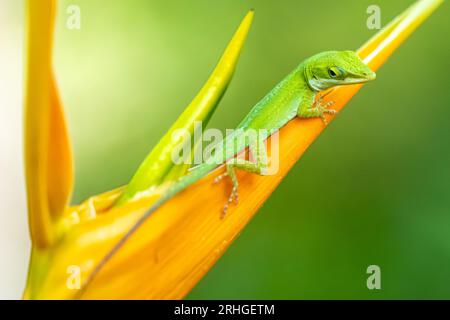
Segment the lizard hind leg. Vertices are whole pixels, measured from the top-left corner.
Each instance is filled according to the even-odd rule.
[[[231,180],[233,185],[231,193],[225,205],[224,206],[223,211],[221,216],[222,220],[225,217],[229,207],[231,203],[232,203],[234,199],[236,203],[237,204],[239,200],[238,197],[238,180],[234,169],[234,165],[232,164],[226,164],[226,172],[223,176],[229,176]]]
[[[256,152],[257,157],[256,163],[249,161],[245,160],[233,159],[229,162],[226,163],[226,173],[223,174],[217,177],[214,182],[216,183],[222,180],[226,176],[230,177],[233,185],[231,193],[225,205],[224,206],[221,218],[225,218],[230,205],[234,200],[237,204],[239,200],[238,189],[238,180],[235,172],[235,168],[260,175],[264,175],[267,174],[267,165],[268,167],[267,155],[264,143],[261,142],[257,143],[254,142],[250,144],[250,150],[252,153]]]

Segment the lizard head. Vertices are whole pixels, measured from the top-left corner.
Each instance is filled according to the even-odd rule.
[[[374,80],[376,78],[376,74],[362,61],[354,51],[329,51],[317,54],[306,60],[304,72],[309,86],[316,91],[321,91],[335,86],[362,83]]]

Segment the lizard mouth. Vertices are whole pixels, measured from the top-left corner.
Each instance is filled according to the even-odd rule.
[[[374,72],[372,72],[365,78],[369,80],[367,81],[372,81],[376,79],[376,73]]]
[[[359,76],[350,76],[342,80],[338,80],[330,79],[325,80],[328,84],[332,85],[336,85],[359,84],[364,83],[375,80],[376,79],[376,75],[374,72],[370,72],[370,73]]]
[[[335,86],[344,85],[359,84],[368,82],[376,79],[376,73],[370,70],[361,74],[352,74],[344,79],[331,79],[327,78],[325,79],[321,79],[314,75],[311,79],[309,79],[308,83],[311,88],[316,91],[322,91]]]
[[[363,83],[377,79],[376,78],[375,72],[371,74],[363,77],[349,77],[344,80],[344,84],[354,84]]]
[[[376,78],[376,73],[369,69],[361,74],[352,74],[344,80],[349,80],[349,83],[361,83],[375,80]]]

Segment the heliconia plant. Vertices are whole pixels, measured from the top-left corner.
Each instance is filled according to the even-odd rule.
[[[176,180],[187,173],[188,165],[175,165],[170,157],[174,147],[184,141],[171,139],[176,129],[185,129],[192,134],[195,121],[208,122],[230,82],[253,19],[254,11],[247,13],[206,83],[141,165],[134,177],[128,185],[90,198],[79,205],[69,206],[73,183],[73,160],[64,112],[52,66],[52,53],[56,0],[27,0],[27,51],[25,109],[25,160],[30,232],[32,248],[27,285],[24,294],[25,299],[179,299],[184,298],[221,256],[292,167],[325,127],[320,119],[295,119],[280,130],[278,143],[280,161],[278,173],[270,176],[259,176],[244,172],[238,172],[240,184],[240,204],[223,220],[219,216],[228,195],[227,185],[224,181],[223,192],[209,192],[214,178],[225,170],[221,167],[168,201],[144,223],[110,259],[95,277],[89,277],[97,266],[157,198]],[[411,33],[441,4],[443,0],[422,0],[415,3],[374,36],[356,52],[372,70],[376,71]],[[341,110],[363,85],[333,88],[323,96],[324,102],[335,101],[334,109]],[[198,148],[198,143],[192,143],[191,150]]]

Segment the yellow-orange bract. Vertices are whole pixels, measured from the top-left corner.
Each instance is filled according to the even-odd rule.
[[[25,298],[69,298],[80,297],[86,299],[182,299],[221,256],[304,152],[319,135],[325,127],[320,119],[301,120],[297,118],[280,130],[279,144],[280,160],[279,172],[271,176],[259,176],[244,172],[237,172],[240,183],[240,202],[238,206],[232,206],[226,218],[221,220],[220,213],[232,187],[227,179],[214,186],[213,179],[225,169],[219,168],[166,203],[150,217],[87,285],[82,291],[67,287],[67,267],[73,265],[81,268],[81,282],[85,281],[94,268],[133,224],[157,198],[164,187],[154,194],[137,201],[127,203],[120,207],[109,207],[121,193],[120,189],[90,199],[79,206],[67,208],[56,224],[57,234],[65,234],[57,241],[51,236],[39,246],[34,245],[28,285]],[[432,12],[443,1],[439,0],[422,0],[412,6],[376,35],[357,52],[373,70],[377,70],[395,50]],[[325,102],[333,100],[337,110],[342,109],[362,85],[335,88],[324,97]],[[29,193],[34,191],[30,186]]]

